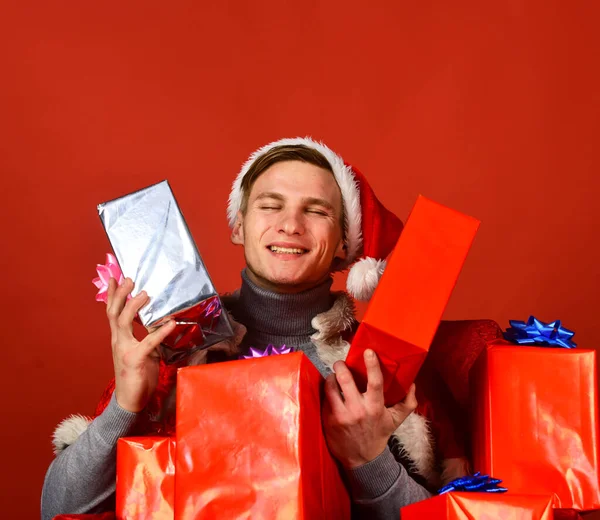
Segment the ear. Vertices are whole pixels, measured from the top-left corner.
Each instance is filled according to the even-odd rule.
[[[237,211],[236,220],[232,230],[230,238],[232,243],[236,245],[244,245],[243,217],[241,211]]]
[[[335,256],[332,263],[332,270],[337,271],[342,264],[343,264],[347,257],[347,247],[346,243],[341,239],[336,249]]]
[[[347,256],[347,246],[344,240],[340,240],[336,250],[335,257],[337,260],[338,258],[340,262],[346,260]]]

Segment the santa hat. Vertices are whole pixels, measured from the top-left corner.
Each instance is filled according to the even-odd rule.
[[[368,300],[372,295],[385,268],[386,259],[393,249],[403,228],[403,223],[393,213],[386,209],[376,197],[365,177],[355,168],[348,164],[337,154],[323,144],[307,137],[286,139],[273,142],[261,148],[252,154],[243,166],[233,184],[229,199],[228,210],[229,226],[233,228],[242,200],[242,181],[256,159],[274,148],[281,146],[295,146],[302,145],[321,153],[329,163],[342,195],[345,217],[347,255],[346,260],[338,269],[342,270],[353,264],[348,274],[347,287],[349,293],[359,300]]]

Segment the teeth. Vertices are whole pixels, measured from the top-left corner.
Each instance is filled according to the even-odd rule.
[[[274,252],[280,253],[291,254],[302,254],[306,251],[305,250],[296,248],[287,248],[275,246],[269,246],[270,250]]]

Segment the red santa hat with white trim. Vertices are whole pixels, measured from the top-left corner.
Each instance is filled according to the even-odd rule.
[[[347,288],[350,294],[360,300],[368,300],[372,295],[385,268],[386,259],[393,249],[399,237],[403,227],[401,220],[381,204],[364,176],[355,168],[348,164],[337,154],[325,145],[310,138],[286,138],[270,143],[253,153],[243,166],[233,184],[229,199],[228,210],[229,225],[233,228],[242,200],[242,180],[256,159],[272,149],[282,146],[304,146],[320,152],[328,161],[341,191],[344,206],[347,255],[345,262],[339,267],[340,271],[351,266],[347,280]]]

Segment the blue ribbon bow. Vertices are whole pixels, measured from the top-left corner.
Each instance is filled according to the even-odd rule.
[[[438,490],[438,494],[443,494],[449,492],[459,491],[474,492],[503,493],[507,491],[507,488],[499,487],[498,484],[502,482],[501,480],[492,478],[487,475],[482,475],[479,471],[473,475],[457,478]]]
[[[514,342],[520,345],[537,345],[544,346],[559,347],[571,349],[577,346],[571,339],[574,335],[574,331],[568,329],[562,326],[560,319],[549,323],[545,323],[537,319],[533,316],[530,316],[527,322],[513,320],[509,320],[511,327],[506,330],[504,337],[509,341]]]

